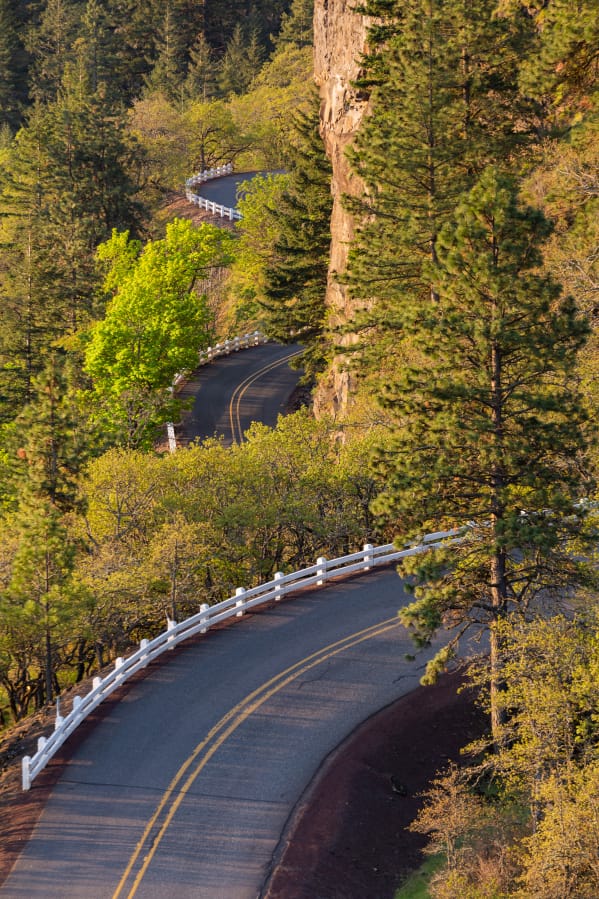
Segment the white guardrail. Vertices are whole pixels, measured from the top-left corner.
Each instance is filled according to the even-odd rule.
[[[465,538],[466,527],[427,534],[420,541],[398,551],[392,543],[377,547],[366,544],[363,550],[331,560],[321,557],[310,567],[285,575],[278,572],[272,581],[252,588],[237,587],[235,595],[212,606],[202,604],[198,613],[179,624],[169,620],[167,630],[151,640],[142,639],[139,649],[127,658],[117,657],[113,670],[103,678],[95,677],[91,691],[83,697],[74,697],[72,710],[63,718],[57,710],[54,733],[48,738],[38,738],[38,749],[33,757],[25,756],[22,760],[22,790],[29,790],[34,779],[44,768],[72,733],[100,704],[132,676],[166,651],[171,650],[184,640],[199,634],[206,634],[211,626],[231,618],[240,617],[249,609],[272,600],[277,601],[287,594],[308,587],[321,587],[332,577],[370,571],[376,567],[450,543],[455,544]]]
[[[236,209],[224,206],[202,197],[193,191],[196,186],[209,180],[231,174],[234,166],[230,163],[225,165],[205,170],[193,176],[186,180],[186,197],[189,202],[201,208],[205,209],[211,213],[230,220],[239,220],[243,217]]]

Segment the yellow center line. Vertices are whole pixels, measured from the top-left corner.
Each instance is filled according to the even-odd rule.
[[[240,407],[242,398],[251,385],[263,375],[275,368],[282,365],[292,358],[304,352],[304,349],[294,352],[280,359],[266,365],[256,372],[248,376],[236,387],[231,399],[229,406],[229,419],[233,442],[237,443],[242,442],[243,434],[240,418]]]
[[[398,619],[393,617],[326,646],[278,674],[250,694],[223,716],[198,745],[175,774],[139,840],[112,898],[119,899],[147,842],[159,819],[169,803],[173,800],[128,893],[127,899],[133,898],[178,808],[201,771],[230,735],[252,714],[274,695],[307,671],[336,655],[363,642],[398,626]],[[190,768],[214,738],[213,743],[193,770],[188,774]]]

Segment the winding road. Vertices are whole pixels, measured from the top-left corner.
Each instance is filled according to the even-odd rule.
[[[435,648],[411,662],[406,657],[413,645],[396,617],[398,608],[408,601],[394,569],[382,569],[301,593],[185,643],[132,682],[119,702],[107,704],[97,724],[78,742],[54,786],[31,838],[0,891],[3,899],[255,899],[265,890],[291,815],[325,758],[366,719],[417,686],[424,664]],[[200,386],[190,434],[204,436],[223,430],[228,441],[239,440],[250,418],[277,415],[296,383],[298,374],[289,370],[287,361],[299,348],[267,345],[232,355],[198,371]]]
[[[271,343],[232,353],[198,369],[179,394],[182,399],[193,398],[193,408],[184,417],[182,425],[178,429],[178,440],[184,444],[194,439],[202,439],[216,435],[221,436],[226,445],[242,441],[244,432],[254,420],[274,427],[279,415],[283,413],[301,375],[301,371],[290,369],[288,361],[301,353],[303,349],[296,345],[289,346]]]
[[[293,598],[181,647],[167,663],[154,665],[107,713],[75,751],[51,795],[33,835],[0,892],[3,899],[132,899],[254,899],[261,895],[291,812],[328,754],[369,716],[417,686],[425,656],[413,663],[404,659],[412,644],[398,623],[397,608],[406,600],[395,571],[381,570]]]
[[[238,196],[243,184],[258,175],[265,176],[281,174],[282,170],[272,171],[252,171],[222,176],[195,186],[193,191],[206,199],[230,208],[237,208]]]

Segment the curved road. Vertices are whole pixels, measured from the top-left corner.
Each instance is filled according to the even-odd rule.
[[[236,208],[238,200],[239,188],[246,182],[258,175],[263,176],[281,174],[283,170],[276,170],[274,171],[253,171],[242,173],[236,173],[218,178],[199,184],[192,188],[193,192],[204,198],[225,206],[231,208]]]
[[[245,431],[253,421],[260,421],[271,426],[275,425],[279,414],[283,413],[302,372],[289,368],[288,360],[302,352],[302,348],[296,345],[267,344],[249,348],[217,359],[212,363],[199,368],[178,395],[182,398],[193,398],[193,408],[184,417],[183,424],[177,429],[181,444],[194,439],[210,437],[216,434],[223,436],[226,445],[241,441]]]
[[[397,574],[388,568],[309,592],[182,646],[167,663],[151,666],[146,677],[131,687],[121,702],[112,707],[75,752],[50,797],[32,837],[0,893],[3,899],[132,899],[256,899],[261,893],[288,818],[326,756],[365,719],[416,686],[426,657],[410,662],[404,658],[412,645],[397,619],[397,608],[406,600]]]
[[[106,714],[76,750],[53,791],[29,843],[0,891],[2,899],[125,899],[192,899],[256,899],[261,893],[290,814],[327,755],[365,719],[416,686],[426,657],[408,663],[403,656],[413,645],[398,624],[397,609],[405,600],[396,572],[385,569],[306,593],[183,646],[166,661],[149,667],[146,677],[131,686],[120,703],[107,707]],[[300,348],[267,345],[234,354],[202,368],[185,389],[198,395],[186,429],[190,438],[222,433],[227,441],[239,440],[251,419],[275,423],[299,377],[286,363]]]

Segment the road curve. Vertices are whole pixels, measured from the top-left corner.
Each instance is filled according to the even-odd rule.
[[[426,656],[408,662],[411,642],[397,620],[397,610],[406,600],[398,575],[389,568],[310,591],[180,647],[166,663],[154,665],[104,717],[74,753],[52,793],[29,843],[0,892],[1,899],[165,899],[257,899],[268,876],[271,862],[289,816],[325,758],[366,718],[416,687]]]
[[[206,199],[229,208],[236,208],[240,190],[244,184],[259,175],[264,176],[281,174],[283,170],[275,170],[271,171],[251,171],[222,176],[206,182],[196,184],[192,191]]]
[[[302,352],[302,348],[296,345],[290,346],[271,343],[232,353],[198,369],[179,394],[184,399],[193,398],[193,406],[190,412],[184,415],[183,423],[177,430],[178,439],[184,444],[194,439],[202,439],[216,435],[222,436],[226,445],[241,441],[243,433],[253,421],[260,421],[271,426],[275,425],[279,414],[284,412],[288,401],[300,378],[301,372],[290,368],[287,361]]]

